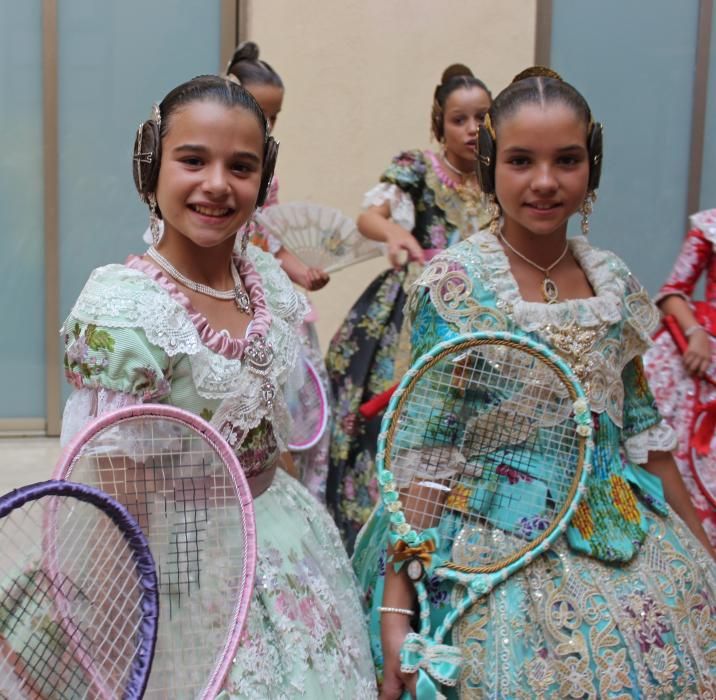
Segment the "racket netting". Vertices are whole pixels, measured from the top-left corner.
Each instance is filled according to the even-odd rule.
[[[442,549],[450,553],[446,565],[468,573],[488,573],[502,568],[542,541],[553,530],[573,499],[583,456],[583,439],[576,433],[573,417],[576,394],[561,369],[531,349],[493,340],[488,342],[465,343],[439,354],[423,367],[401,394],[386,439],[385,468],[393,473],[400,500],[388,509],[403,511],[407,525],[418,532],[437,527]]]
[[[287,400],[288,408],[291,418],[291,429],[288,441],[288,448],[293,451],[305,451],[316,445],[323,435],[327,426],[328,413],[326,393],[316,370],[308,361],[303,361],[302,381],[295,390],[287,393]]]
[[[124,534],[104,512],[92,504],[61,496],[44,496],[13,510],[0,521],[0,550],[2,554],[3,576],[0,597],[0,690],[10,697],[77,698],[102,698],[123,697],[141,635],[143,588],[131,548]]]
[[[156,562],[160,603],[160,623],[154,660],[146,697],[196,698],[201,696],[229,644],[236,622],[238,602],[247,585],[246,526],[242,505],[234,479],[219,452],[201,432],[177,420],[156,416],[137,416],[124,419],[97,432],[84,445],[70,466],[68,478],[97,486],[124,504],[145,532]]]

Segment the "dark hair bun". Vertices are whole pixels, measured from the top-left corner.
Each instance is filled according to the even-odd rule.
[[[441,84],[445,84],[451,79],[464,76],[474,77],[470,68],[463,64],[455,63],[457,64],[452,64],[446,68],[443,72],[441,80]]]
[[[513,78],[512,83],[531,78],[542,77],[558,80],[563,82],[563,79],[559,73],[547,67],[537,65],[525,69],[519,73]]]
[[[255,42],[249,41],[245,41],[240,43],[235,50],[229,63],[230,66],[242,61],[256,61],[259,57],[259,47]]]

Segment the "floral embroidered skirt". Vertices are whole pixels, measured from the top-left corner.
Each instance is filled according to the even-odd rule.
[[[716,546],[716,509],[707,499],[694,478],[690,462],[690,454],[692,439],[692,424],[695,408],[695,395],[698,388],[702,404],[716,400],[716,387],[705,381],[700,381],[698,387],[694,378],[689,375],[684,368],[681,354],[677,349],[670,335],[666,332],[661,332],[655,338],[655,344],[645,355],[645,369],[660,413],[677,434],[678,442],[674,457],[695,508],[712,545]],[[710,453],[698,463],[704,479],[710,479],[711,484],[716,482],[716,441],[712,437]],[[716,341],[712,339],[712,345],[716,358]],[[716,375],[716,369],[711,369],[712,374]]]
[[[377,694],[366,628],[354,575],[331,518],[306,489],[280,469],[271,487],[255,500],[258,547],[256,582],[243,639],[220,698],[224,700],[243,698],[267,700],[293,699],[297,697],[351,699],[375,698]]]
[[[676,515],[664,518],[648,513],[649,535],[639,554],[621,568],[573,553],[563,537],[551,550],[514,575],[469,610],[445,641],[461,647],[464,665],[457,688],[442,691],[452,698],[621,698],[703,698],[716,696],[716,565]],[[354,562],[368,605],[372,649],[379,678],[382,671],[379,618],[376,608],[381,604],[385,566],[385,516],[379,508],[357,541]],[[458,587],[431,580],[428,584],[433,630],[462,595]]]
[[[357,300],[331,342],[325,359],[331,388],[333,415],[326,501],[340,531],[348,552],[352,552],[356,535],[367,520],[379,497],[374,465],[377,440],[382,414],[365,421],[358,412],[360,405],[391,387],[394,382],[396,357],[401,339],[405,299],[404,284],[407,272],[389,270],[378,276]]]

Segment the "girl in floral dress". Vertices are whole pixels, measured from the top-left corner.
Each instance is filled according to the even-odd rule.
[[[674,316],[688,342],[688,346],[683,356],[670,334],[663,329],[656,335],[654,346],[645,355],[647,375],[660,412],[678,434],[678,444],[675,453],[676,462],[712,544],[716,545],[716,507],[707,499],[695,480],[689,464],[696,393],[702,403],[716,401],[716,386],[702,378],[707,371],[712,378],[716,376],[713,360],[716,355],[716,263],[716,209],[699,212],[691,217],[691,226],[670,276],[659,292],[656,302],[664,314]],[[708,459],[700,460],[700,468],[705,472],[701,478],[716,483],[716,455],[710,453]],[[697,282],[706,271],[705,302],[691,302]],[[711,436],[706,436],[707,445]]]
[[[573,521],[552,547],[468,609],[444,640],[462,659],[456,687],[440,689],[452,698],[702,698],[716,695],[716,568],[714,557],[670,453],[675,437],[656,410],[640,361],[660,314],[618,256],[591,246],[584,235],[567,240],[568,217],[581,210],[585,233],[601,162],[601,126],[594,123],[584,97],[553,73],[540,68],[521,75],[493,101],[480,140],[481,179],[486,192],[494,193],[503,217],[433,259],[413,287],[408,303],[415,359],[439,342],[473,330],[492,329],[521,334],[550,347],[572,367],[585,388],[593,415],[595,449],[585,494]],[[400,649],[412,626],[409,611],[416,609],[414,590],[403,569],[396,573],[387,544],[389,513],[379,506],[358,539],[353,562],[367,597],[372,645],[385,700],[399,697],[405,688],[415,691],[416,675],[401,671]],[[428,580],[432,629],[464,594],[459,585]],[[420,669],[437,689],[429,657]],[[436,659],[445,678],[451,676],[448,669]],[[435,557],[449,557],[439,546]]]
[[[283,103],[284,85],[280,76],[272,66],[259,58],[259,47],[253,42],[247,41],[238,45],[227,66],[227,76],[239,82],[259,103],[273,131]],[[251,243],[276,256],[291,280],[308,291],[315,291],[324,287],[329,281],[330,277],[324,270],[306,265],[273,234],[253,219],[248,222]],[[292,452],[292,459],[302,483],[323,503],[325,499],[330,433],[327,429],[317,444],[307,450]],[[306,319],[300,327],[300,338],[305,356],[316,371],[327,395],[329,390],[328,379],[314,320]],[[263,208],[278,204],[278,178],[273,177]],[[311,313],[308,317],[315,319],[315,314]],[[300,376],[293,381],[301,382]]]
[[[276,154],[265,117],[255,99],[243,88],[223,78],[203,75],[173,89],[139,130],[135,146],[134,175],[139,194],[149,205],[155,242],[142,257],[132,257],[123,265],[110,265],[94,270],[64,325],[66,375],[75,388],[65,407],[62,439],[65,444],[90,418],[117,407],[148,401],[172,404],[210,420],[234,448],[254,493],[258,544],[257,576],[245,634],[221,698],[369,698],[375,695],[368,646],[354,578],[336,529],[324,508],[295,480],[278,467],[288,428],[283,389],[298,357],[297,331],[307,307],[273,257],[250,245],[234,250],[236,235],[267,194]],[[233,299],[220,298],[221,290],[234,290]],[[161,240],[158,234],[158,217],[165,223]],[[258,355],[268,358],[265,367],[256,363]]]
[[[407,289],[425,263],[437,252],[465,238],[490,220],[475,175],[475,140],[478,127],[491,103],[490,91],[467,67],[455,64],[446,69],[435,91],[431,121],[432,135],[443,145],[440,153],[416,150],[403,152],[396,156],[381,178],[381,183],[367,193],[364,200],[364,211],[358,219],[358,228],[366,237],[384,242],[393,268],[379,275],[357,300],[331,342],[326,359],[332,395],[333,414],[327,493],[327,503],[350,552],[359,529],[367,519],[377,499],[374,462],[380,416],[364,421],[358,413],[360,405],[389,388],[406,369],[409,356],[409,339],[403,325],[403,311]]]

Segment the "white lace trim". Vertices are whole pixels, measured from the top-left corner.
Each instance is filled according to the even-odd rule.
[[[410,232],[415,228],[415,210],[413,202],[410,196],[394,184],[388,183],[379,183],[365,194],[362,205],[364,210],[372,206],[379,206],[389,201],[392,220]]]
[[[64,407],[60,440],[60,445],[65,448],[89,421],[109,411],[116,410],[124,407],[141,403],[139,398],[131,394],[111,390],[104,388],[83,388],[74,390],[70,395]]]
[[[675,431],[663,420],[656,425],[640,433],[625,440],[624,445],[624,450],[629,461],[638,464],[644,464],[648,462],[649,454],[650,451],[664,451],[669,452],[675,449],[677,445],[677,436]]]
[[[249,246],[249,255],[262,280],[266,300],[273,317],[266,338],[273,350],[274,358],[266,376],[259,375],[239,359],[228,359],[204,346],[187,310],[158,284],[140,271],[116,264],[94,270],[65,325],[78,321],[114,328],[141,328],[150,342],[171,356],[185,354],[189,356],[193,382],[198,395],[207,399],[224,401],[221,406],[222,415],[230,411],[230,423],[244,435],[265,417],[271,421],[279,443],[284,447],[289,433],[290,422],[282,388],[296,364],[299,350],[295,329],[309,311],[304,295],[298,293],[275,259],[257,248]],[[263,397],[263,384],[267,378],[275,389],[273,408],[269,410]]]
[[[528,332],[536,332],[549,325],[564,329],[574,326],[589,327],[616,323],[625,318],[646,342],[659,323],[659,315],[643,289],[631,275],[622,261],[611,252],[592,248],[584,236],[578,236],[569,240],[570,249],[595,291],[595,296],[584,299],[572,299],[552,304],[522,300],[517,283],[511,272],[508,259],[498,239],[490,232],[483,230],[469,238],[482,255],[489,256],[489,274],[480,277],[480,281],[496,295],[500,309],[512,315],[518,325]],[[628,309],[623,309],[626,291]]]
[[[716,209],[711,209],[709,210],[705,210],[692,215],[690,218],[690,223],[692,228],[696,228],[702,231],[707,240],[716,245]]]

